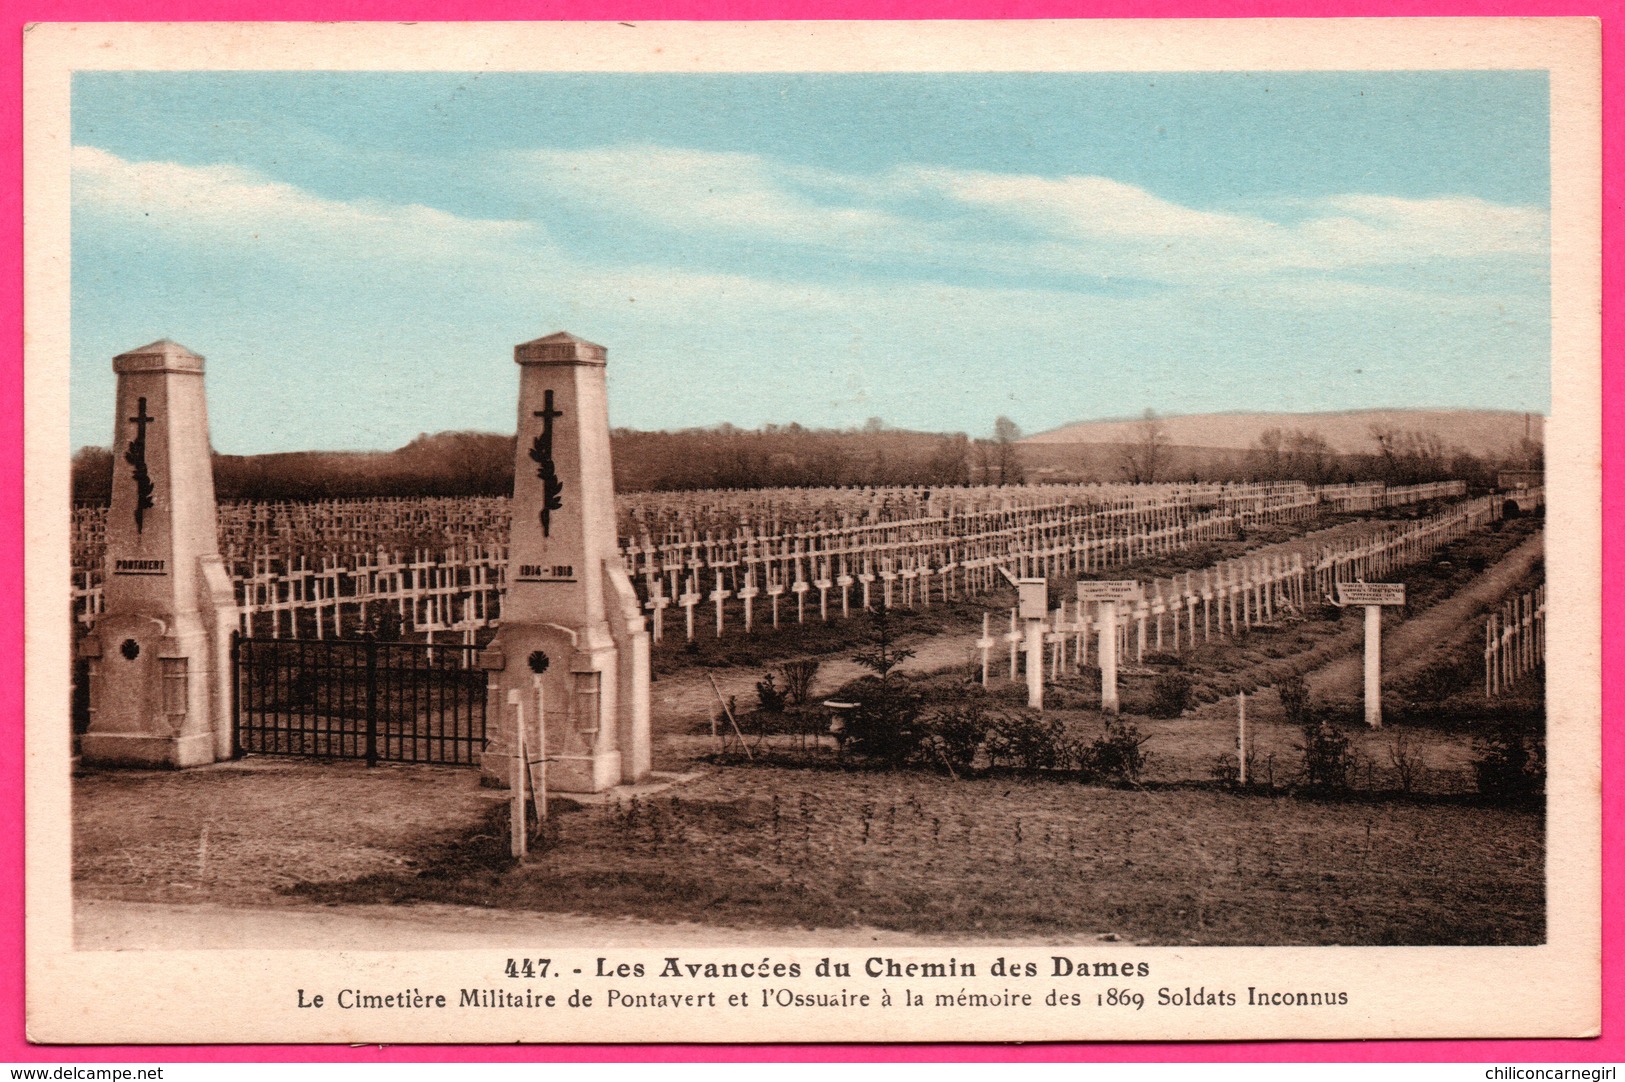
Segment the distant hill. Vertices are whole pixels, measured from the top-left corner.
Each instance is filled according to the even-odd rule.
[[[1370,428],[1374,425],[1405,431],[1422,431],[1438,436],[1445,445],[1483,456],[1501,456],[1516,449],[1527,435],[1538,443],[1543,439],[1544,416],[1509,411],[1376,409],[1329,413],[1230,413],[1160,417],[1169,443],[1179,447],[1240,450],[1252,447],[1262,433],[1274,427],[1287,431],[1296,429],[1319,434],[1339,454],[1366,454],[1375,450]],[[1140,419],[1081,422],[1025,438],[1025,444],[1120,444],[1136,442]]]

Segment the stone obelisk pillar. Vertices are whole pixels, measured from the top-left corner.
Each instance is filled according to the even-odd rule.
[[[238,620],[232,586],[217,550],[215,498],[201,356],[163,339],[113,359],[117,380],[112,497],[107,520],[103,612],[79,649],[90,659],[90,724],[79,745],[84,761],[138,765],[194,766],[230,757],[232,748],[230,639]]]
[[[518,433],[507,577],[499,633],[491,647],[487,720],[488,747],[482,767],[486,778],[500,782],[510,776],[515,710],[509,692],[517,692],[527,719],[542,713],[542,733],[527,737],[527,755],[536,758],[538,742],[545,748],[547,786],[551,791],[588,793],[639,780],[649,772],[649,640],[641,609],[619,555],[609,434],[604,348],[562,332],[515,347],[515,360],[520,366]]]

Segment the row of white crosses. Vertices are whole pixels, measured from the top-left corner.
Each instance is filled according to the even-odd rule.
[[[928,504],[945,511],[940,517],[885,520],[770,535],[749,524],[725,537],[720,533],[627,546],[626,558],[658,636],[663,636],[664,610],[674,604],[685,610],[685,634],[695,637],[696,609],[709,600],[717,635],[726,632],[729,600],[737,599],[747,633],[764,614],[777,628],[790,612],[798,622],[868,610],[878,602],[910,608],[985,593],[1002,585],[1004,568],[1024,577],[1093,575],[1141,558],[1233,536],[1237,521],[1296,515],[1321,492],[1296,482],[1265,485],[1042,486],[937,490],[926,500],[910,490],[860,493],[866,501],[907,512]],[[269,625],[271,634],[340,636],[388,604],[415,630],[459,632],[466,642],[499,618],[507,555],[501,541],[476,541],[506,533],[506,499],[438,499],[226,504],[222,510],[223,553],[236,584],[246,633]],[[1389,549],[1427,547],[1427,531],[1452,529],[1435,518],[1408,528],[1391,527],[1375,547],[1353,551],[1337,547],[1317,556],[1315,589],[1325,594],[1352,565],[1359,576],[1375,575]],[[406,556],[352,543],[367,534],[457,536],[462,542]],[[74,571],[73,617],[88,627],[101,610],[100,563]],[[88,561],[103,518],[79,507],[74,526],[86,535],[74,548]],[[1147,604],[1170,610],[1175,582],[1153,590]],[[1220,591],[1231,572],[1214,569],[1207,590]],[[1487,497],[1475,513],[1486,520],[1500,504]],[[1540,489],[1518,491],[1523,504],[1538,505]],[[1158,633],[1180,634],[1157,619]],[[798,492],[805,507],[820,496]],[[677,495],[662,494],[668,506],[682,503]],[[763,497],[743,493],[749,506]],[[1054,498],[1069,492],[1077,504]],[[1185,581],[1186,594],[1202,587]]]
[[[774,628],[780,626],[787,593],[797,622],[805,624],[815,603],[818,620],[827,621],[837,605],[841,617],[881,605],[912,608],[988,591],[1000,584],[999,569],[1015,563],[1025,573],[1041,569],[1053,574],[1086,573],[1153,554],[1172,552],[1198,542],[1234,536],[1235,517],[1213,513],[1194,519],[1179,508],[1085,510],[1059,507],[1024,511],[1022,521],[1010,526],[1003,521],[957,522],[955,527],[982,531],[903,537],[890,528],[862,528],[776,538],[743,537],[634,547],[629,557],[630,569],[640,586],[657,642],[664,637],[664,611],[674,603],[683,609],[685,635],[695,637],[695,609],[709,600],[718,637],[726,631],[729,598],[740,598],[745,632],[755,629],[757,599],[765,596]]]
[[[1160,506],[1218,510],[1239,516],[1245,524],[1262,519],[1279,520],[1320,506],[1343,509],[1357,488],[1371,508],[1462,495],[1462,481],[1389,488],[1378,483],[1358,486],[1309,486],[1297,481],[1240,484],[1201,483],[1142,485],[1116,484],[867,489],[794,489],[621,494],[617,498],[622,537],[688,543],[747,530],[755,537],[790,536],[859,527],[907,529],[911,526],[1004,512],[1019,515],[1048,507],[1118,508],[1129,514]],[[434,549],[502,543],[506,540],[510,511],[507,497],[428,497],[304,501],[225,501],[218,514],[221,553],[239,573],[249,573],[258,557],[347,557],[352,551]],[[73,508],[72,569],[99,582],[105,542],[105,506],[80,505]],[[1538,507],[1540,489],[1516,492],[1519,500]]]
[[[1453,480],[1402,486],[1389,486],[1381,482],[1372,482],[1318,486],[1319,501],[1330,510],[1342,512],[1365,511],[1406,506],[1435,500],[1458,499],[1466,495],[1466,481]]]
[[[1123,626],[1118,621],[1119,604],[1143,601],[1142,585],[1135,580],[1081,581],[1075,585],[1077,596],[1075,619],[1068,619],[1069,601],[1048,613],[1048,579],[1007,576],[1017,588],[1018,606],[1010,612],[1010,630],[1002,636],[1010,650],[1010,680],[1016,681],[1020,656],[1025,655],[1025,675],[1029,708],[1044,709],[1045,653],[1049,651],[1049,679],[1054,682],[1065,671],[1068,638],[1075,643],[1077,667],[1086,666],[1091,632],[1098,645],[1097,654],[1101,675],[1101,709],[1110,715],[1119,712],[1117,688],[1118,658],[1124,649]],[[991,651],[997,645],[990,633],[988,614],[984,614],[982,633],[976,644],[981,652],[982,683],[985,687],[989,680]]]
[[[389,545],[392,539],[425,538],[445,543],[485,543],[505,539],[511,514],[507,497],[427,497],[308,501],[226,501],[219,506],[217,520],[222,550],[250,553],[257,549],[280,549],[291,545],[303,548],[337,546],[342,550]]]
[[[1366,606],[1368,624],[1377,624],[1377,635],[1368,637],[1368,682],[1379,664],[1380,616],[1372,617],[1372,606],[1403,603],[1403,587],[1371,602],[1349,585],[1427,559],[1432,553],[1489,522],[1496,512],[1495,498],[1482,498],[1400,527],[1381,524],[1353,534],[1339,527],[1324,533],[1340,535],[1330,539],[1310,535],[1261,552],[1164,579],[1087,581],[1077,583],[1078,600],[1066,600],[1046,615],[1039,607],[1038,577],[1020,580],[1024,593],[1001,640],[1009,648],[1009,678],[1016,681],[1023,644],[1027,648],[1029,701],[1041,707],[1043,652],[1034,652],[1035,632],[1047,650],[1051,681],[1072,668],[1089,666],[1091,640],[1098,644],[1096,659],[1103,673],[1103,709],[1115,710],[1115,678],[1118,659],[1131,656],[1141,664],[1148,652],[1182,653],[1218,638],[1232,638],[1252,627],[1269,624],[1321,601]],[[983,632],[978,640],[984,685],[990,677],[992,653],[999,646],[984,615]],[[1368,722],[1380,726],[1380,714],[1370,717],[1371,703],[1380,707],[1380,695],[1368,698]]]
[[[300,617],[307,613],[316,638],[341,637],[348,631],[361,632],[381,610],[393,609],[407,628],[433,638],[436,633],[452,633],[472,645],[480,628],[494,625],[499,615],[506,559],[503,547],[472,547],[435,554],[421,550],[409,556],[381,552],[356,554],[346,560],[325,559],[318,568],[300,558],[284,569],[263,558],[250,574],[236,579],[242,633],[249,636],[267,627],[272,637],[299,637],[306,623]]]
[[[1224,520],[1204,518],[1182,528],[1157,526],[1156,508],[1144,533],[1121,528],[1100,538],[1070,535],[1054,508],[1036,508],[1039,519],[1016,527],[994,528],[980,538],[962,539],[971,553],[960,567],[950,559],[934,566],[917,551],[896,565],[869,552],[820,552],[806,548],[807,540],[764,539],[760,552],[749,543],[741,560],[717,559],[718,542],[688,548],[689,558],[661,575],[655,567],[645,567],[643,579],[656,637],[663,636],[663,611],[674,602],[684,609],[686,637],[696,637],[696,609],[708,600],[717,636],[725,633],[729,598],[740,598],[747,633],[754,627],[756,599],[765,593],[776,628],[787,593],[793,598],[798,623],[806,622],[809,596],[816,589],[820,620],[829,619],[832,591],[837,591],[842,616],[850,615],[857,587],[865,611],[878,599],[889,605],[930,604],[932,576],[938,579],[944,601],[956,595],[955,570],[968,593],[984,592],[1002,581],[1004,569],[1013,565],[1022,577],[1085,574],[1222,535],[1213,528]],[[1322,542],[1313,536],[1274,549],[1152,583],[1124,615],[1124,650],[1142,662],[1147,650],[1178,652],[1214,635],[1229,636],[1276,619],[1278,610],[1304,611],[1311,590],[1316,598],[1329,596],[1338,580],[1376,577],[1393,567],[1410,565],[1483,524],[1495,515],[1495,501],[1487,498],[1402,526],[1378,525],[1363,533]],[[1065,633],[1059,625],[1048,633],[1058,659]],[[1089,616],[1072,616],[1070,624],[1090,628]],[[700,574],[710,571],[709,592],[702,592]],[[1133,628],[1132,648],[1125,640]]]
[[[765,595],[777,628],[785,593],[794,597],[796,621],[806,623],[812,592],[816,589],[819,619],[829,620],[833,598],[838,598],[842,617],[851,614],[854,585],[861,593],[861,610],[869,610],[877,599],[888,606],[930,606],[934,590],[941,601],[987,592],[1001,584],[1000,570],[1013,565],[1021,575],[1090,573],[1152,555],[1171,553],[1195,543],[1232,537],[1238,522],[1295,517],[1312,505],[1312,490],[1300,483],[1238,486],[1067,486],[1090,500],[1036,502],[1031,490],[988,489],[999,496],[998,506],[975,511],[955,507],[943,518],[904,520],[766,535],[747,525],[732,533],[678,534],[657,542],[646,535],[623,550],[629,571],[640,587],[657,642],[664,637],[665,610],[675,604],[684,610],[684,633],[692,640],[698,623],[695,609],[709,601],[718,637],[726,631],[728,599],[740,598],[745,632],[755,629],[755,600]]]
[[[1284,615],[1303,611],[1307,578],[1304,553],[1275,552],[1228,561],[1165,579],[1080,581],[1077,602],[1066,600],[1047,615],[1028,612],[1025,619],[1048,619],[1045,636],[1053,679],[1066,671],[1069,664],[1081,668],[1088,664],[1090,638],[1098,639],[1103,625],[1102,605],[1109,602],[1115,658],[1132,655],[1136,663],[1143,663],[1148,653],[1182,653],[1216,637],[1233,637],[1252,627],[1274,623]],[[1017,611],[1012,609],[1011,630],[1004,637],[1011,647],[1011,679],[1015,678],[1018,645],[1029,637],[1017,628]],[[984,670],[992,643],[985,631],[978,643],[984,654]]]
[[[1509,691],[1516,682],[1542,665],[1545,659],[1546,639],[1546,586],[1543,582],[1533,590],[1505,599],[1499,610],[1488,617],[1485,628],[1485,695],[1494,698]]]

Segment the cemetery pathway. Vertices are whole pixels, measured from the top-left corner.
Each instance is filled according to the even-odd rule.
[[[783,660],[758,667],[731,667],[723,669],[694,669],[659,677],[651,686],[651,721],[655,735],[691,734],[696,724],[707,722],[717,706],[709,677],[714,678],[723,698],[736,697],[740,711],[756,708],[756,683],[766,671],[777,670]],[[976,643],[980,632],[901,640],[899,646],[916,651],[914,656],[899,666],[899,671],[929,672],[979,659]],[[848,652],[835,657],[815,656],[821,665],[812,689],[813,698],[826,697],[844,684],[866,674],[870,671],[850,660]],[[1008,647],[1001,641],[993,653],[993,665],[1008,664]]]
[[[815,946],[845,947],[958,945],[967,942],[964,935],[936,936],[867,927],[822,929],[761,927],[739,928],[562,913],[529,912],[434,904],[323,906],[319,908],[263,907],[137,902],[79,898],[74,903],[74,941],[79,950],[188,950],[277,948],[316,950],[452,950],[510,948],[517,942],[545,942],[551,947],[590,950],[639,947],[652,943],[675,947],[760,945],[766,947]],[[1031,938],[976,938],[977,945],[1031,945]]]
[[[719,725],[727,727],[720,714],[708,675],[714,678],[723,698],[735,697],[741,711],[753,709],[757,702],[755,685],[765,672],[777,669],[787,658],[758,667],[696,668],[658,677],[651,687],[651,719],[657,754],[663,748],[676,759],[687,760],[698,746],[692,739],[717,711]],[[971,633],[904,639],[901,644],[917,654],[899,667],[902,672],[929,672],[960,664],[971,665],[980,659],[975,643],[980,633]],[[1315,550],[1318,546],[1364,535],[1372,529],[1373,519],[1358,518],[1248,550],[1246,556],[1255,557]],[[844,684],[866,674],[867,670],[848,659],[848,651],[836,656],[807,655],[822,662],[812,693],[817,698],[825,697]],[[993,636],[1000,640],[991,654],[995,674],[1008,665],[1008,648],[1001,638],[1004,631],[1002,610],[994,610]],[[1355,691],[1359,691],[1359,655],[1348,661]],[[1335,664],[1320,671],[1340,680],[1348,678]],[[1501,583],[1498,565],[1483,577]],[[1465,617],[1453,611],[1445,620],[1455,622]],[[1488,586],[1485,594],[1494,595],[1499,586]],[[655,766],[670,767],[676,764],[670,759]],[[1422,622],[1427,613],[1406,625]],[[1540,542],[1536,539],[1534,552],[1538,555]]]
[[[1541,531],[1517,547],[1464,589],[1411,618],[1395,623],[1386,620],[1383,638],[1384,680],[1385,684],[1433,660],[1431,647],[1450,638],[1467,621],[1479,621],[1523,577],[1544,554],[1544,535]],[[1363,648],[1357,645],[1356,650],[1305,677],[1311,692],[1328,699],[1354,698],[1363,693]]]

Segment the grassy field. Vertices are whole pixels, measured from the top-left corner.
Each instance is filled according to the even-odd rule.
[[[742,925],[837,927],[861,924],[898,930],[1065,938],[1104,935],[1153,944],[1505,944],[1543,941],[1543,844],[1540,813],[1472,806],[1444,799],[1327,802],[1186,788],[1123,790],[1041,779],[987,778],[957,782],[920,774],[724,768],[678,795],[632,805],[577,809],[557,801],[546,844],[523,866],[506,858],[506,810],[498,806],[467,835],[412,855],[412,868],[297,886],[298,897],[327,902],[440,902]]]

